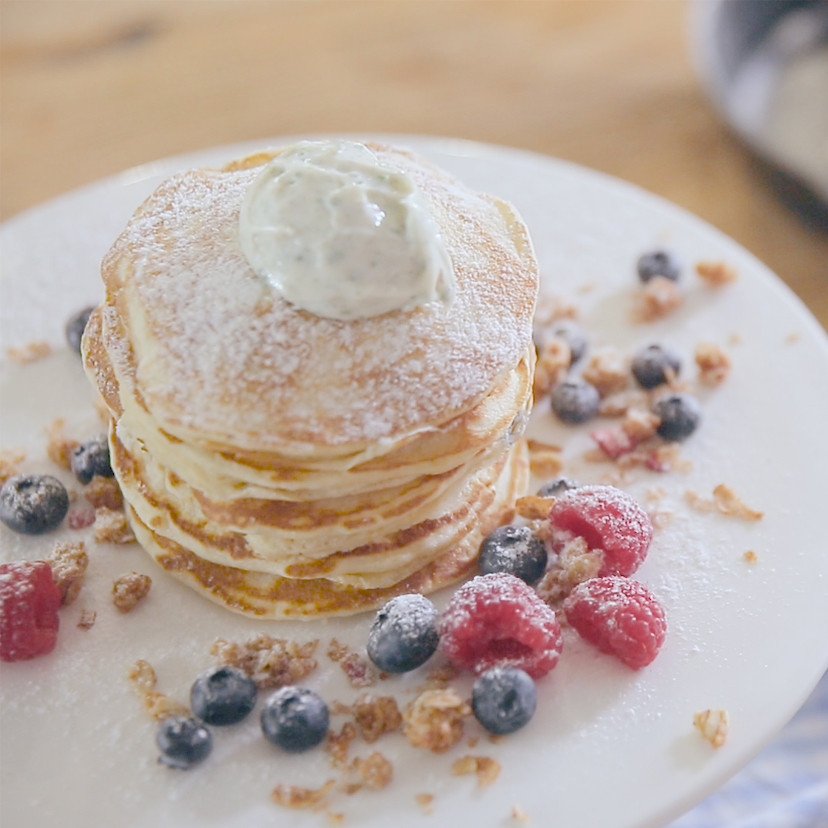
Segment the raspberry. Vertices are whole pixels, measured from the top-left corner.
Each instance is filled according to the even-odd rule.
[[[58,610],[62,600],[60,591],[54,582],[51,567],[44,561],[24,562],[0,563],[0,660],[9,662],[29,659],[52,651],[56,643],[59,623]]]
[[[602,551],[604,560],[599,575],[631,575],[640,565],[646,556],[653,534],[653,526],[646,512],[629,494],[615,487],[595,485],[581,487],[564,492],[551,507],[549,519],[553,527],[568,531],[585,539],[590,549]]]
[[[476,577],[459,588],[452,598],[440,622],[441,646],[446,655],[457,667],[470,669],[479,675],[495,666],[520,668],[534,678],[539,678],[547,673],[557,664],[563,643],[560,626],[554,613],[523,580],[513,575],[505,573],[493,573]]]
[[[632,668],[638,669],[652,662],[664,641],[666,630],[664,611],[657,599],[642,583],[619,576],[591,578],[575,587],[563,604],[568,622],[581,636],[604,652],[615,656]]]

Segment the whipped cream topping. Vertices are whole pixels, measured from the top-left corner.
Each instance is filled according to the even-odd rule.
[[[450,302],[454,296],[455,278],[452,263],[426,198],[409,175],[380,162],[368,147],[355,141],[303,141],[284,150],[264,167],[247,191],[239,217],[239,243],[252,269],[292,305],[319,316],[347,320],[371,317],[397,310],[407,310],[433,301]]]

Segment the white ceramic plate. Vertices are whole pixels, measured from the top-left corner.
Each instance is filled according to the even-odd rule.
[[[396,735],[372,745],[394,762],[394,781],[385,791],[333,796],[328,811],[344,814],[346,826],[511,825],[516,805],[537,825],[642,828],[663,824],[712,791],[756,753],[793,715],[828,665],[828,560],[824,545],[824,470],[828,465],[828,342],[822,330],[786,288],[756,260],[720,233],[658,198],[601,175],[544,157],[460,141],[398,136],[475,186],[514,201],[531,226],[546,291],[574,300],[594,346],[613,344],[625,350],[649,341],[669,341],[689,359],[698,340],[716,341],[731,353],[734,368],[726,383],[703,394],[704,423],[682,450],[692,469],[666,474],[636,472],[628,488],[641,497],[656,486],[663,490],[658,509],[674,511],[638,575],[663,599],[669,622],[668,641],[652,666],[635,673],[568,635],[561,664],[539,684],[539,710],[529,727],[493,745],[486,737],[440,756],[416,750]],[[186,773],[157,765],[153,727],[124,676],[135,659],[146,658],[156,667],[161,690],[186,702],[191,681],[210,662],[209,645],[217,637],[241,640],[258,631],[304,640],[319,638],[319,669],[305,681],[330,700],[350,701],[358,695],[324,653],[331,637],[362,647],[371,618],[307,623],[257,623],[222,611],[164,577],[138,548],[90,546],[92,564],[79,602],[63,610],[58,648],[47,658],[1,666],[2,813],[5,825],[120,825],[126,828],[329,824],[324,813],[285,811],[269,801],[269,791],[280,782],[315,787],[336,776],[321,749],[297,758],[282,755],[259,735],[257,717],[215,734],[215,750],[205,764]],[[57,345],[54,355],[29,365],[2,362],[2,449],[20,445],[29,452],[24,470],[54,471],[44,453],[44,427],[59,416],[80,435],[97,428],[79,359],[62,345],[62,323],[74,310],[99,299],[98,261],[133,209],[162,177],[181,167],[224,161],[252,147],[223,148],[136,169],[20,215],[2,227],[2,346],[44,339]],[[644,325],[630,322],[637,255],[657,245],[670,245],[686,262],[684,307],[661,322]],[[601,480],[611,466],[581,461],[589,429],[557,427],[541,402],[530,426],[534,436],[566,444],[567,473],[584,481]],[[753,522],[694,511],[684,502],[687,489],[706,495],[723,482],[765,516]],[[155,580],[150,596],[130,615],[120,616],[108,601],[112,579],[128,569],[146,572]],[[486,789],[449,772],[453,760],[466,753],[492,756],[503,766],[499,780]],[[692,728],[693,714],[707,708],[727,709],[732,723],[726,744],[716,751]],[[691,266],[700,259],[725,261],[737,269],[739,281],[716,292],[703,286]],[[43,557],[53,540],[19,537],[0,526],[3,559]],[[375,687],[406,702],[424,679],[422,671]],[[81,608],[97,610],[97,623],[87,632],[76,627]],[[421,792],[435,797],[429,814],[414,799]],[[742,556],[750,549],[757,555],[752,566]]]

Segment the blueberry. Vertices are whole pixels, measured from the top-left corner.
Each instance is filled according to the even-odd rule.
[[[500,735],[514,732],[525,725],[532,717],[536,708],[536,689],[532,678],[524,671],[515,667],[493,667],[482,673],[474,683],[472,693],[472,708],[475,716],[482,726],[491,733]]]
[[[665,383],[673,376],[677,376],[680,372],[681,366],[681,359],[671,348],[658,344],[651,344],[637,351],[633,356],[631,362],[631,370],[636,380],[642,388],[649,389]]]
[[[438,613],[433,604],[423,595],[412,593],[398,596],[390,600],[378,611],[368,635],[367,644],[367,653],[372,662],[381,670],[392,673],[401,673],[415,669],[427,661],[437,648],[438,634],[436,627]]]
[[[537,582],[545,571],[547,560],[547,553],[544,543],[529,526],[515,525],[506,525],[496,529],[485,538],[481,546],[478,564],[481,574],[504,572],[515,576],[530,584]]]
[[[329,711],[324,701],[313,691],[293,686],[286,686],[279,689],[268,698],[261,712],[261,727],[266,738],[286,751],[296,753],[310,749],[320,743],[326,736],[329,725]]]
[[[66,340],[70,348],[79,353],[81,349],[81,340],[90,316],[95,309],[94,305],[84,308],[77,312],[68,319],[65,326],[65,334]]]
[[[554,412],[562,421],[573,424],[582,423],[588,420],[597,413],[600,405],[600,394],[594,386],[581,378],[570,378],[557,383],[553,388],[551,394],[551,405]]]
[[[70,468],[82,484],[88,484],[95,475],[106,477],[113,477],[113,471],[111,467],[109,447],[106,437],[101,435],[87,441],[74,449],[70,458]]]
[[[209,725],[224,725],[237,723],[246,717],[252,710],[256,703],[257,689],[253,680],[240,669],[225,664],[207,670],[198,677],[192,686],[190,696],[193,713]]]
[[[210,732],[202,722],[194,717],[170,716],[161,721],[156,738],[156,742],[161,752],[160,762],[172,768],[187,769],[203,761],[212,750],[212,737]]]
[[[67,491],[61,482],[51,475],[15,475],[6,481],[0,490],[0,520],[15,531],[26,534],[41,534],[57,528],[69,510],[69,497]]]
[[[677,282],[681,274],[681,264],[673,252],[663,249],[657,249],[644,254],[637,260],[637,270],[640,281],[646,283],[658,275]]]
[[[669,441],[682,441],[696,430],[701,418],[701,409],[698,400],[694,397],[686,393],[673,393],[661,397],[655,401],[652,408],[661,421],[657,429],[658,434]]]
[[[552,497],[557,496],[568,490],[577,488],[581,485],[568,478],[563,477],[559,477],[544,483],[538,490],[537,495],[540,497]]]

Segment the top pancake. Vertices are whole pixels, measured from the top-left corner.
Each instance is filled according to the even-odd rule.
[[[123,348],[108,352],[118,374],[132,375],[136,393],[161,427],[177,438],[215,447],[332,456],[384,441],[397,442],[421,430],[436,428],[479,403],[520,361],[530,343],[538,272],[526,227],[510,206],[488,195],[475,193],[427,161],[403,150],[373,143],[368,145],[381,161],[410,175],[421,189],[432,210],[455,268],[457,291],[452,304],[434,303],[350,322],[324,318],[293,308],[251,270],[238,245],[238,214],[248,186],[278,150],[243,159],[224,168],[188,171],[168,180],[139,208],[104,260],[102,271],[109,306],[116,308],[126,335]]]

